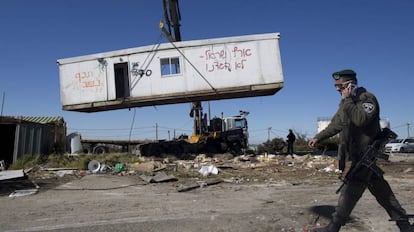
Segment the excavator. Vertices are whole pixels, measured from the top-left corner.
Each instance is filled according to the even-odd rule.
[[[248,125],[246,117],[250,112],[240,110],[239,115],[228,117],[223,117],[223,112],[221,118],[215,116],[212,120],[207,118],[207,113],[203,113],[202,103],[199,101],[191,103],[191,109],[189,115],[194,119],[193,128],[191,137],[181,136],[177,139],[169,141],[164,140],[141,144],[137,146],[138,153],[145,156],[148,155],[158,156],[164,154],[172,154],[177,155],[195,153],[219,153],[230,152],[234,154],[241,154],[248,146]],[[160,21],[160,29],[171,43],[181,41],[180,26],[181,17],[178,0],[163,0],[164,16],[164,23]]]

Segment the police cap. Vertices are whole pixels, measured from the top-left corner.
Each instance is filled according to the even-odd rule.
[[[333,73],[332,76],[335,80],[337,80],[341,78],[347,80],[356,80],[356,72],[350,69],[346,69],[344,70],[338,71]]]

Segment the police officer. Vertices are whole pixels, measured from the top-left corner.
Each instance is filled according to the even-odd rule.
[[[371,144],[381,130],[379,122],[380,118],[380,112],[379,105],[375,96],[364,88],[357,86],[357,81],[356,74],[353,70],[347,69],[336,72],[332,75],[335,81],[335,87],[342,99],[339,105],[339,108],[328,126],[309,141],[309,145],[312,149],[320,141],[326,139],[339,133],[342,147],[345,154],[352,162],[351,168],[359,161],[370,143]],[[372,171],[365,169],[346,182],[340,192],[340,196],[331,222],[325,227],[313,229],[312,231],[322,231],[331,232],[338,231],[346,222],[353,209],[357,202],[361,197],[366,188],[374,195],[378,202],[387,212],[392,220],[394,220],[401,231],[414,231],[413,226],[409,224],[409,221],[405,211],[396,198],[390,186],[383,176],[371,173]]]

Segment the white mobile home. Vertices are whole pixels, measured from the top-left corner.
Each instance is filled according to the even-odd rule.
[[[87,112],[92,112],[135,107],[213,100],[270,95],[274,94],[283,87],[283,77],[279,46],[280,33],[263,34],[168,43],[134,48],[63,59],[57,61],[59,67],[61,102],[64,110]]]

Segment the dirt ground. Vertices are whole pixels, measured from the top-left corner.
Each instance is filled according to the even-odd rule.
[[[335,160],[326,156],[305,156],[292,157],[261,157],[257,158],[243,157],[235,159],[209,159],[190,161],[159,162],[164,164],[160,169],[155,162],[147,162],[134,167],[130,166],[129,170],[116,174],[109,172],[100,174],[82,171],[64,172],[53,170],[30,171],[28,180],[3,181],[0,185],[0,231],[242,231],[304,231],[304,227],[311,226],[325,225],[336,204],[338,196],[335,192],[341,183],[331,165]],[[378,164],[386,171],[385,177],[391,185],[398,199],[408,213],[414,213],[414,196],[413,192],[414,180],[414,154],[396,154],[391,156],[390,161]],[[399,231],[394,222],[389,221],[386,213],[378,204],[371,194],[367,191],[356,206],[349,221],[340,231]],[[17,189],[32,189],[37,186],[38,190],[37,194],[11,197],[10,193]],[[160,173],[172,176],[172,180],[150,182],[144,180],[143,175],[148,178],[151,173],[155,177]],[[204,176],[199,172],[203,164],[218,168],[218,174],[209,173]],[[151,172],[142,172],[143,168],[151,168]]]

